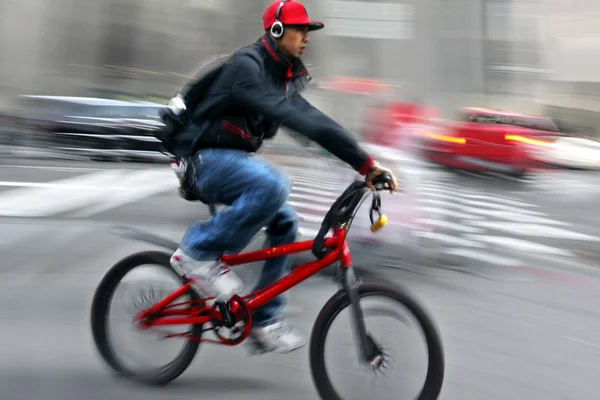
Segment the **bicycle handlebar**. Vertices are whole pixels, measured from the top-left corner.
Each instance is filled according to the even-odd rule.
[[[324,248],[325,240],[325,236],[333,226],[339,226],[345,223],[353,217],[357,207],[361,204],[366,191],[370,190],[364,180],[355,180],[338,198],[334,203],[324,218],[319,231],[314,240],[312,248],[312,252],[318,259],[322,259],[329,251]],[[373,195],[379,197],[377,191],[386,190],[391,190],[391,185],[393,178],[390,173],[386,172],[374,178],[372,182],[375,187],[376,191]]]

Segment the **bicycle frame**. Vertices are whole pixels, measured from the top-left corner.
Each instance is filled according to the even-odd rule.
[[[244,296],[245,305],[250,313],[258,308],[339,260],[342,268],[349,268],[352,264],[349,247],[346,240],[347,226],[333,228],[333,235],[325,239],[324,247],[332,250],[321,259],[302,264],[275,283],[264,288]],[[187,282],[178,289],[150,308],[139,313],[136,319],[141,319],[147,316],[153,316],[152,320],[147,322],[147,326],[204,324],[212,322],[215,317],[220,318],[216,314],[197,316],[192,316],[194,310],[164,310],[174,301],[186,293],[190,288],[191,282]],[[233,255],[224,255],[220,258],[224,264],[232,267],[287,255],[310,251],[315,241],[314,239]],[[187,302],[190,306],[193,302]]]
[[[136,322],[142,322],[145,327],[172,325],[196,325],[225,322],[226,326],[233,327],[236,323],[232,316],[241,310],[247,319],[241,340],[224,340],[216,341],[199,338],[195,340],[225,345],[234,346],[244,341],[249,335],[252,323],[252,312],[335,262],[339,262],[343,272],[342,287],[350,299],[355,328],[358,335],[360,344],[359,349],[365,361],[371,362],[376,353],[376,349],[367,334],[362,311],[358,303],[358,293],[351,267],[352,261],[346,237],[356,213],[365,198],[365,194],[368,190],[364,182],[354,181],[333,204],[324,219],[320,230],[315,239],[233,255],[223,255],[220,260],[226,265],[231,267],[312,250],[318,260],[303,264],[273,284],[242,297],[236,296],[229,301],[229,311],[226,305],[220,301],[216,307],[208,307],[204,304],[199,308],[192,305],[196,302],[202,302],[209,299],[203,299],[172,305],[171,303],[190,290],[191,282],[188,282],[152,307],[136,315]],[[375,192],[371,209],[372,230],[383,226],[379,195]],[[190,305],[186,310],[167,310],[178,305]],[[380,219],[375,224],[372,214],[374,210],[380,214]],[[334,234],[328,238],[324,236],[332,229]],[[168,337],[185,335],[175,334]],[[392,178],[388,175],[387,182]]]

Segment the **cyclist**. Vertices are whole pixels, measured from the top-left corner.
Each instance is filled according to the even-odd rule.
[[[199,222],[189,227],[171,260],[171,265],[178,273],[191,279],[201,293],[225,300],[244,289],[241,280],[217,260],[223,253],[239,253],[262,228],[266,226],[267,246],[276,246],[295,242],[297,233],[296,215],[286,201],[290,191],[290,183],[275,167],[253,155],[264,139],[272,137],[281,124],[311,139],[364,175],[368,186],[373,190],[372,179],[389,170],[382,167],[358,145],[354,138],[338,124],[308,103],[299,92],[310,78],[300,58],[309,43],[309,32],[324,28],[323,23],[310,21],[305,8],[300,2],[291,0],[272,3],[263,14],[264,34],[255,43],[237,50],[193,110],[195,116],[202,115],[210,122],[197,129],[201,135],[190,163],[195,170],[193,188],[198,197],[209,203],[229,205],[225,212],[218,211],[207,221]],[[306,343],[305,335],[285,322],[281,313],[286,300],[281,295],[254,313],[250,341],[261,351],[288,352],[300,348]],[[279,280],[290,268],[288,256],[266,261],[256,289],[262,288]],[[169,102],[176,115],[188,112],[192,105],[185,104],[185,97],[177,96]],[[397,190],[395,177],[390,189]]]

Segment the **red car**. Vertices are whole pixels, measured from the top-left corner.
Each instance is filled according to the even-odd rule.
[[[544,117],[514,113],[496,110],[479,108],[466,108],[461,111],[458,121],[446,127],[442,127],[436,132],[420,132],[420,148],[425,158],[431,162],[449,167],[480,172],[497,172],[517,176],[522,176],[528,172],[539,169],[541,165],[534,155],[537,149],[549,146],[550,142],[544,139],[561,135],[558,129],[552,120]]]

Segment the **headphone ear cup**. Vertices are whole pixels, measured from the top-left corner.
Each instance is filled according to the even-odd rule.
[[[284,28],[282,23],[278,21],[276,21],[271,27],[271,34],[274,38],[278,38],[282,37],[284,32]]]

